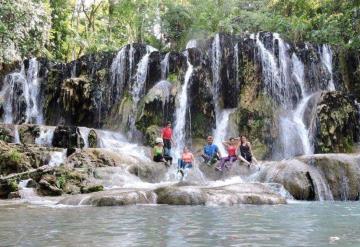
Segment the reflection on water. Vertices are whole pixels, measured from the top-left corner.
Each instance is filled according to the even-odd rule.
[[[0,206],[0,246],[250,246],[326,246],[330,244],[337,246],[360,246],[360,203],[320,203],[301,203],[273,206],[247,206],[221,207],[186,206],[148,206],[108,207],[99,208],[89,207],[52,208],[26,205],[19,205],[11,204]]]

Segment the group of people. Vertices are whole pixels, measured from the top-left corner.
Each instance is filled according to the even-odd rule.
[[[227,155],[223,156],[220,151],[218,146],[212,142],[214,141],[213,136],[207,136],[207,143],[203,149],[202,157],[205,163],[210,166],[211,166],[217,163],[219,164],[214,168],[219,171],[222,171],[226,168],[230,168],[233,162],[239,160],[249,166],[253,163],[258,163],[252,152],[250,143],[244,135],[237,138],[231,137],[229,140],[222,143],[226,149]],[[167,167],[171,166],[173,160],[171,156],[171,148],[173,144],[171,122],[167,122],[166,126],[161,130],[161,137],[156,138],[155,145],[153,149],[153,160],[156,162],[164,162]],[[184,176],[184,169],[193,167],[194,156],[187,147],[184,147],[181,157],[178,161],[178,168],[180,173]]]

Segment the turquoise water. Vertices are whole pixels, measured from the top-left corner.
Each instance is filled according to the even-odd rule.
[[[285,205],[267,206],[251,206],[215,207],[193,206],[145,206],[141,205],[122,207],[76,207],[54,208],[29,205],[6,205],[0,206],[0,246],[326,246],[330,245],[339,246],[360,246],[360,202],[310,203],[305,202]]]

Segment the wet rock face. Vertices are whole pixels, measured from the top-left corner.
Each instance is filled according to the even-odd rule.
[[[358,137],[360,132],[358,123],[359,121],[359,113],[353,101],[347,96],[339,92],[326,92],[321,94],[319,102],[317,106],[317,117],[315,141],[315,152],[318,153],[343,152],[351,152],[355,142],[358,141]]]
[[[80,148],[84,147],[84,141],[81,136],[79,129],[77,127],[65,126],[59,126],[55,129],[52,141],[52,145],[55,147],[66,148]]]
[[[35,144],[35,139],[39,137],[40,135],[40,127],[37,125],[22,125],[18,127],[18,128],[20,140],[21,143],[26,144]]]

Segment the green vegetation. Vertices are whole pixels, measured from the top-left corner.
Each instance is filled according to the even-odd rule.
[[[217,32],[224,32],[235,34],[246,32],[271,31],[280,33],[293,41],[310,41],[318,43],[329,43],[347,49],[360,49],[360,9],[358,0],[85,0],[2,0],[0,7],[0,46],[5,49],[0,49],[0,62],[7,62],[29,56],[44,56],[63,61],[73,60],[86,53],[116,50],[127,43],[136,42],[144,42],[161,49],[182,49],[188,39],[207,37]]]

